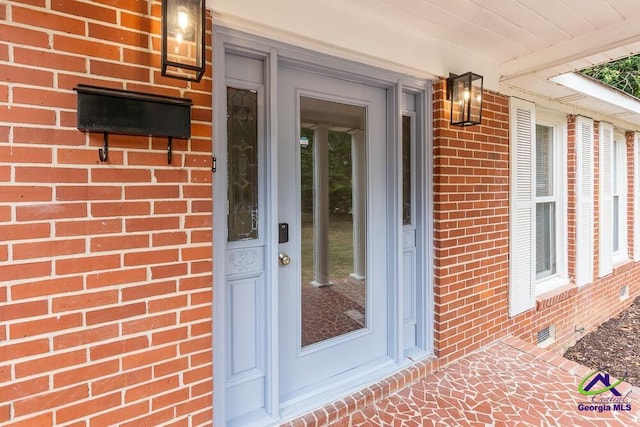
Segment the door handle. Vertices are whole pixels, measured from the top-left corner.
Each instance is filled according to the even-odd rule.
[[[290,264],[290,257],[285,253],[279,253],[278,257],[280,265],[281,265],[285,266]]]

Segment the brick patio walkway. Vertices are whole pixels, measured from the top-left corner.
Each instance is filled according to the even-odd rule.
[[[511,337],[507,337],[457,361],[381,399],[372,399],[366,407],[352,404],[355,400],[348,398],[285,424],[289,426],[321,426],[328,425],[332,427],[365,426],[457,426],[541,426],[594,427],[617,426],[625,427],[640,426],[640,389],[624,383],[615,387],[631,405],[631,411],[614,411],[611,403],[608,410],[598,411],[591,401],[591,410],[579,411],[579,404],[590,400],[589,396],[582,396],[577,390],[581,379],[593,370]],[[596,384],[592,390],[600,389],[603,384]],[[598,396],[613,396],[610,391]]]

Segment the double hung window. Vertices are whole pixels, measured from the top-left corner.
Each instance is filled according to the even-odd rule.
[[[627,214],[626,210],[627,200],[626,181],[627,177],[626,142],[623,134],[614,132],[613,126],[609,123],[600,123],[600,171],[599,252],[599,276],[602,277],[611,273],[615,265],[628,260],[627,228],[626,224]]]
[[[627,200],[627,166],[626,143],[623,135],[617,135],[614,140],[613,159],[613,190],[612,194],[613,210],[613,222],[612,226],[613,242],[612,252],[614,264],[619,262],[623,262],[628,259],[627,230],[627,214],[626,210]]]
[[[538,113],[536,117],[535,134],[535,267],[535,294],[539,295],[567,283],[567,275],[566,204],[565,200],[567,191],[565,169],[562,164],[566,164],[565,123],[565,118],[548,114]]]
[[[567,271],[566,210],[567,187],[566,182],[566,117],[536,110],[535,104],[512,97],[510,107],[510,134],[511,141],[510,164],[511,181],[510,208],[510,315],[516,315],[534,307],[536,296],[568,283]]]
[[[535,213],[536,221],[536,240],[535,244],[536,250],[536,278],[541,279],[556,274],[557,270],[556,263],[557,246],[556,241],[558,221],[556,217],[557,213],[557,189],[555,173],[556,154],[555,127],[537,124],[536,129],[536,149],[535,153],[536,171],[536,209]]]

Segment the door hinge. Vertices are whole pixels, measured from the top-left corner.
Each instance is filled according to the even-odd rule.
[[[215,173],[217,169],[217,159],[214,155],[212,158],[212,169],[211,169],[213,173]]]

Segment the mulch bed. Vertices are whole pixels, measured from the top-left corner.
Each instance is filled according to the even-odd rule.
[[[625,378],[626,382],[636,386],[640,386],[640,296],[634,300],[631,306],[617,316],[606,321],[594,331],[584,336],[572,347],[567,350],[564,357],[591,368],[602,370],[618,378]]]

